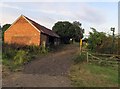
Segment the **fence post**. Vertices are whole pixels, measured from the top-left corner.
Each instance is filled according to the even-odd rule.
[[[82,39],[80,39],[80,54],[81,56],[82,48]]]
[[[87,64],[88,62],[88,51],[87,53]]]

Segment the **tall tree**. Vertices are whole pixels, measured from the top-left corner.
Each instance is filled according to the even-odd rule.
[[[81,27],[82,25],[80,22],[76,21],[74,21],[73,24],[75,31],[75,35],[74,39],[77,41],[78,41],[83,38],[84,29]]]
[[[57,24],[56,22],[52,29],[54,31],[59,35],[60,35],[61,39],[62,42],[65,43],[69,43],[70,38],[75,39],[79,39],[83,37],[83,34],[81,30],[81,23],[75,22],[71,23],[67,21],[63,21],[62,23],[62,21],[58,21]]]
[[[69,40],[71,37],[72,39],[75,34],[75,29],[73,27],[72,23],[71,23],[67,21],[61,22],[63,21],[60,21],[56,23],[55,24],[52,29],[54,31],[61,37],[61,41],[64,43],[69,43]]]
[[[88,39],[89,45],[88,46],[91,50],[95,51],[102,45],[106,38],[106,34],[103,32],[99,32],[94,28],[90,28],[94,31],[89,33],[90,35]]]

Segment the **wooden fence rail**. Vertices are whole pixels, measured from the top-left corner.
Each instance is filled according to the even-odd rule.
[[[100,64],[114,66],[118,66],[118,64],[120,61],[120,55],[116,55],[106,54],[97,54],[93,53],[91,54],[87,52],[86,51],[87,61],[88,62],[96,62]],[[100,58],[100,56],[101,56],[101,57]]]

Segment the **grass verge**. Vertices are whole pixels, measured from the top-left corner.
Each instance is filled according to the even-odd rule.
[[[116,70],[111,67],[107,67],[101,66],[94,64],[87,63],[81,62],[83,63],[74,64],[71,68],[70,75],[69,75],[72,82],[72,85],[76,87],[118,87],[118,71],[117,67]]]

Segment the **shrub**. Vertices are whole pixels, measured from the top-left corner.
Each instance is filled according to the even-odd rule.
[[[115,54],[119,54],[119,52],[118,48],[120,48],[119,45],[120,39],[120,35],[115,35],[114,39],[114,43],[113,40],[113,36],[105,33],[103,32],[99,32],[94,29],[93,32],[88,33],[91,35],[88,37],[88,47],[91,51],[101,53],[106,53],[110,54],[111,53]]]
[[[16,54],[17,51],[14,49],[9,48],[5,48],[4,50],[3,48],[2,57],[4,59],[8,59],[9,60],[13,59],[13,58]]]
[[[27,56],[28,52],[27,52],[23,50],[19,50],[14,57],[14,64],[16,65],[20,65],[24,63],[29,60]]]
[[[21,65],[32,60],[33,59],[35,59],[39,54],[42,55],[40,54],[45,54],[49,51],[48,50],[47,48],[43,48],[41,45],[41,47],[37,46],[32,45],[34,46],[22,46],[15,44],[10,44],[12,45],[6,44],[3,43],[2,57],[2,61],[3,65],[7,66],[11,71],[13,71],[21,67]]]
[[[48,53],[48,48],[46,48],[43,46],[41,46],[40,49],[40,53],[44,53],[44,54]]]
[[[82,62],[86,60],[86,54],[84,53],[82,53],[78,55],[74,58],[74,62],[77,63]]]
[[[48,52],[48,48],[46,48],[41,45],[40,47],[38,46],[33,45],[31,46],[27,46],[24,48],[23,49],[27,51],[31,54],[36,54],[47,53]]]
[[[10,65],[10,61],[6,60],[8,59],[3,59],[2,62],[3,65],[9,66]]]

